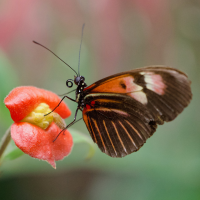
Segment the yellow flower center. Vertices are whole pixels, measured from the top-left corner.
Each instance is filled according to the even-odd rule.
[[[35,125],[40,127],[40,128],[44,129],[48,128],[49,125],[54,121],[58,127],[62,129],[66,127],[65,121],[61,118],[59,114],[54,112],[51,112],[51,110],[47,104],[45,103],[41,103],[29,114],[20,122],[27,122]],[[51,114],[48,114],[49,113]],[[49,115],[46,115],[47,114]]]

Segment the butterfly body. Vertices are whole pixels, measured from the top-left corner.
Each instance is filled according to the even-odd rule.
[[[76,77],[75,75],[74,82],[77,86],[76,93],[76,100],[75,100],[78,104],[78,108],[81,109],[83,109],[85,104],[84,103],[84,96],[85,96],[83,92],[84,88],[87,86],[85,82],[84,83],[85,79],[83,76],[78,76]]]
[[[140,149],[149,137],[151,137],[156,130],[158,124],[162,124],[166,121],[172,121],[189,104],[192,96],[190,86],[190,82],[185,74],[178,70],[164,66],[152,66],[124,72],[110,76],[96,82],[88,87],[85,83],[85,78],[79,75],[79,78],[75,77],[74,82],[77,86],[76,93],[76,101],[78,104],[77,110],[81,110],[83,115],[83,119],[93,140],[103,152],[112,157],[123,157]]]

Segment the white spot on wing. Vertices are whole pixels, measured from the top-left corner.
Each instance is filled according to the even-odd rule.
[[[125,81],[126,87],[126,93],[133,98],[143,104],[147,104],[147,99],[146,94],[142,91],[143,89],[144,88],[134,83],[134,78],[132,77],[127,77],[123,79]],[[141,73],[143,73],[142,71]]]
[[[127,77],[123,78],[123,80],[126,86],[126,93],[128,93],[141,90],[144,89],[142,87],[134,83],[134,78],[129,76],[130,77]]]
[[[143,104],[147,104],[148,101],[147,100],[146,94],[144,92],[140,91],[138,92],[130,93],[130,96],[134,98],[136,100]]]
[[[146,87],[151,90],[160,95],[163,95],[165,93],[164,90],[166,87],[166,86],[163,81],[162,76],[158,74],[150,74],[152,75],[147,74],[145,76],[144,74],[146,85]]]
[[[148,75],[155,74],[153,72],[140,72],[141,75]]]

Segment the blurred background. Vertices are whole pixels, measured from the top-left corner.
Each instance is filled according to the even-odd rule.
[[[99,1],[85,0],[50,0],[46,1],[32,0],[0,0],[0,139],[12,122],[9,113],[2,101],[15,86],[30,85],[50,90],[58,94],[62,94],[69,91],[65,84],[66,80],[73,77],[74,73],[54,56],[46,50],[32,42],[34,40],[41,43],[49,48],[76,70],[78,66],[82,24],[86,24],[83,37],[80,64],[81,75],[85,76],[88,85],[106,76],[135,68],[151,65],[167,65],[185,72],[192,82],[193,99],[191,103],[177,119],[158,128],[156,132],[139,151],[121,159],[111,158],[97,150],[90,160],[84,159],[89,149],[88,144],[75,144],[72,153],[62,161],[58,162],[56,171],[48,164],[25,155],[13,161],[4,162],[0,169],[0,199],[37,199],[60,200],[64,199],[75,200],[100,200],[104,199],[117,200],[125,200],[134,199],[141,200],[200,199],[200,103],[200,0],[184,0],[180,1],[166,0],[103,0]],[[89,136],[89,134],[83,121],[77,123],[73,128]],[[65,100],[72,111],[76,109],[76,103]],[[73,114],[66,122],[72,122]]]

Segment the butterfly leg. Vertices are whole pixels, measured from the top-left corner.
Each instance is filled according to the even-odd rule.
[[[77,108],[75,114],[74,119],[71,123],[67,125],[68,126],[64,128],[66,129],[73,124],[76,120],[77,115],[79,108]]]
[[[64,131],[75,123],[81,120],[83,118],[81,118],[76,121],[76,119],[79,108],[77,108],[75,113],[74,120],[63,129],[56,137],[53,141],[54,143],[56,140],[63,131]]]
[[[46,116],[53,112],[61,103],[64,99],[65,98],[67,98],[72,101],[77,102],[75,100],[67,96],[64,96],[56,107],[50,112],[44,115],[45,116]]]

